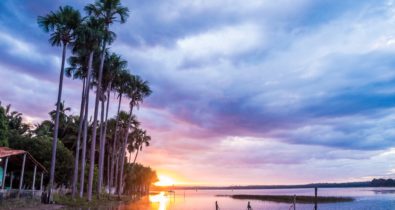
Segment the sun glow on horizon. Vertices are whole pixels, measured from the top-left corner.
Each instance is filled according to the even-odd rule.
[[[175,184],[175,183],[174,179],[168,176],[164,175],[158,175],[158,179],[160,180],[153,185],[158,186],[171,186]]]

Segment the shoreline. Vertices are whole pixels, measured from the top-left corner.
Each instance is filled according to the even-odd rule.
[[[40,199],[25,198],[15,199],[3,200],[0,206],[0,210],[34,210],[38,209],[47,210],[53,210],[73,208],[88,208],[107,207],[125,205],[139,201],[141,197],[135,196],[122,196],[119,200],[118,196],[110,195],[102,195],[99,200],[97,197],[93,197],[92,201],[89,203],[85,197],[72,199],[70,195],[61,196],[57,195],[54,195],[54,204],[43,204]]]

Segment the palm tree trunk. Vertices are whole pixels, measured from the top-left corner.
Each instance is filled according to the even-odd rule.
[[[132,152],[129,152],[129,161],[127,162],[131,163],[131,160]]]
[[[103,167],[102,163],[103,161],[103,157],[104,157],[102,152],[104,148],[103,141],[104,122],[105,106],[105,102],[102,98],[101,103],[101,115],[100,119],[101,123],[100,122],[99,145],[99,161],[98,168],[99,166],[98,176],[97,195],[99,198],[101,191],[102,182],[103,174]]]
[[[117,114],[116,124],[114,134],[113,146],[112,153],[111,171],[110,176],[110,182],[111,182],[110,186],[117,186],[117,185],[114,179],[114,167],[116,159],[116,146],[118,134],[119,119],[120,107],[122,98],[122,94],[119,94],[119,100]]]
[[[52,150],[51,165],[50,170],[49,191],[49,199],[52,200],[52,196],[51,194],[54,182],[55,170],[56,159],[57,141],[58,136],[59,118],[59,113],[61,100],[63,84],[64,70],[65,61],[66,53],[66,48],[67,44],[63,44],[63,48],[61,66],[60,76],[59,83],[58,94],[56,106],[56,116],[55,121],[54,134],[52,144]]]
[[[118,188],[119,184],[118,185],[119,171],[119,160],[120,148],[117,147],[119,147],[118,145],[118,141],[117,143],[116,159],[115,174],[115,183],[114,183],[116,190],[116,192],[118,192]]]
[[[134,159],[134,160],[131,167],[130,172],[132,172],[134,168],[137,158],[137,157],[139,153],[139,149],[137,149]]]
[[[72,198],[74,198],[77,190],[78,174],[79,162],[79,158],[80,142],[83,124],[84,115],[85,93],[85,88],[86,78],[84,78],[83,81],[82,94],[81,98],[81,102],[79,122],[79,127],[76,144],[75,155],[74,170],[72,186]]]
[[[104,174],[104,166],[103,168],[104,162],[103,164],[104,160],[105,152],[106,151],[104,147],[106,146],[106,140],[107,134],[106,136],[107,130],[107,125],[108,115],[110,100],[110,94],[112,86],[112,82],[110,80],[109,84],[109,88],[107,94],[107,102],[106,109],[104,129],[103,134],[104,132],[103,139],[102,159],[101,163],[103,172]],[[109,156],[110,154],[108,151],[107,155]],[[108,181],[107,184],[108,186]]]
[[[139,149],[137,149],[136,154],[134,158],[134,160],[132,166],[132,168],[135,164],[137,159],[137,157],[139,153]]]
[[[88,71],[85,96],[86,103],[85,104],[84,126],[83,135],[82,150],[81,155],[82,155],[81,159],[80,186],[79,197],[83,197],[84,188],[85,174],[86,154],[86,150],[88,134],[89,127],[88,123],[89,109],[89,97],[91,77],[93,58],[93,56],[94,52],[92,51],[89,56],[88,67]]]
[[[107,173],[106,175],[107,181],[106,181],[108,193],[110,193],[110,175],[109,177],[110,173],[110,169],[111,155],[110,157],[111,151],[110,152],[111,148],[112,147],[108,147],[107,152]]]
[[[102,104],[102,117],[101,121],[102,121],[100,129],[101,130],[100,137],[100,143],[99,162],[99,173],[98,190],[99,194],[98,195],[100,194],[103,182],[104,166],[105,147],[106,143],[106,137],[107,121],[108,117],[109,101],[111,86],[111,80],[109,83],[107,94],[107,101],[106,110],[104,110],[104,106],[105,102],[103,99]],[[104,111],[105,113],[105,119],[103,119],[104,117]]]
[[[130,110],[128,122],[127,128],[125,132],[125,135],[122,147],[121,156],[120,176],[119,180],[119,184],[118,197],[120,197],[122,191],[123,185],[123,176],[124,170],[125,154],[127,141],[130,127],[131,124],[133,107],[132,105],[130,108]]]
[[[104,64],[105,54],[106,41],[103,41],[102,53],[101,58],[97,88],[95,104],[94,115],[93,128],[91,145],[90,152],[90,159],[88,183],[88,201],[92,201],[92,191],[93,179],[94,171],[95,155],[96,143],[97,125],[98,111],[99,99],[101,95],[102,89],[101,85],[102,81],[103,68]]]

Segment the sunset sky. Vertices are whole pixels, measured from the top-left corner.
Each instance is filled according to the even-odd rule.
[[[153,138],[150,148],[145,148],[138,161],[175,180],[175,184],[187,185],[288,184],[369,180],[374,177],[395,177],[395,2],[374,0],[275,0],[129,0],[123,2],[132,11],[126,25],[115,24],[112,28],[118,36],[111,49],[128,61],[131,72],[149,81],[154,92],[135,113]],[[60,62],[61,49],[50,46],[47,35],[37,26],[37,15],[44,15],[62,5],[70,5],[80,9],[90,1],[74,0],[1,0],[0,5],[0,100],[3,104],[12,104],[13,109],[24,113],[25,121],[33,124],[49,118],[48,111],[55,109]],[[81,82],[67,78],[64,84],[63,99],[76,116],[79,112]],[[114,97],[110,115],[115,116],[116,106]],[[122,108],[128,109],[126,100]]]

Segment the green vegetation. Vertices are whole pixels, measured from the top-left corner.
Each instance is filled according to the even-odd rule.
[[[54,202],[57,204],[66,206],[70,207],[87,208],[98,208],[98,207],[102,208],[108,206],[108,207],[115,206],[122,203],[131,202],[133,197],[129,196],[121,196],[120,198],[117,196],[102,196],[100,199],[96,197],[93,198],[91,202],[86,202],[86,198],[73,198],[70,196],[64,196],[54,195]]]
[[[27,151],[38,161],[45,167],[48,168],[50,167],[51,148],[52,144],[51,137],[47,136],[30,136],[26,135],[24,136],[14,136],[13,139],[9,143],[9,147],[16,149],[21,149]],[[70,171],[72,170],[72,166],[70,162],[73,158],[72,152],[64,146],[64,145],[60,140],[57,146],[58,150],[56,158],[57,164],[58,166],[56,172],[56,181],[58,184],[67,185],[71,177]],[[26,181],[27,184],[32,183],[27,180]]]
[[[51,137],[54,127],[54,119],[46,120],[39,124],[33,125],[29,125],[22,122],[22,114],[16,111],[11,111],[11,105],[4,107],[0,105],[0,113],[4,115],[2,118],[4,126],[0,128],[0,133],[5,139],[2,146],[6,145],[14,149],[21,149],[27,151],[46,168],[50,168],[51,158],[51,151],[52,141]],[[72,152],[76,146],[75,141],[77,135],[79,122],[78,116],[68,115],[70,108],[65,107],[62,102],[61,115],[62,117],[60,121],[59,128],[62,132],[60,141],[57,142],[57,153],[56,157],[57,167],[55,173],[55,184],[69,187],[72,185],[73,167],[72,163],[76,155]],[[123,187],[125,193],[145,193],[148,188],[153,182],[157,181],[156,172],[150,168],[130,162],[125,164],[125,177]],[[103,181],[109,186],[111,181],[109,174],[112,170],[116,170],[115,166],[111,169],[112,156],[109,152],[112,148],[115,132],[115,118],[109,119],[108,128],[106,150],[106,159],[109,160],[104,162],[104,177]],[[139,132],[129,132],[127,140],[128,149],[136,152],[134,162],[136,161],[137,155],[137,151],[142,150],[143,146],[148,146],[151,138],[147,135],[146,131],[143,132],[140,128],[136,127]],[[122,134],[126,133],[125,127],[127,123],[128,114],[121,111],[119,119],[120,120],[118,131]],[[98,166],[96,163],[94,167],[93,186],[98,185]],[[31,178],[31,171],[26,171],[26,187],[30,188]],[[140,124],[133,115],[133,125],[140,125]],[[87,179],[89,167],[85,167],[85,179]],[[48,183],[50,177],[45,177],[44,184]],[[87,182],[83,182],[85,190],[87,187]],[[54,111],[51,111],[48,115],[53,116]],[[121,149],[116,148],[120,154]],[[91,130],[91,123],[88,128]],[[77,184],[81,184],[80,180]]]
[[[269,201],[274,202],[289,203],[293,203],[294,199],[294,196],[288,195],[245,195],[242,194],[238,195],[216,195],[219,196],[225,196],[230,197],[234,199],[249,200],[254,200]],[[354,200],[354,198],[350,197],[334,197],[318,196],[317,198],[317,202],[320,203],[327,203],[346,202],[350,202]],[[312,196],[296,196],[296,203],[303,203],[305,204],[310,203],[314,203],[316,197]]]
[[[8,135],[7,137],[8,130],[7,119],[6,114],[4,108],[0,106],[0,146],[8,146]]]
[[[158,181],[158,178],[156,172],[154,171],[149,167],[145,167],[139,164],[126,164],[125,172],[126,174],[125,190],[127,194],[148,194],[149,192],[149,188],[151,184]]]

